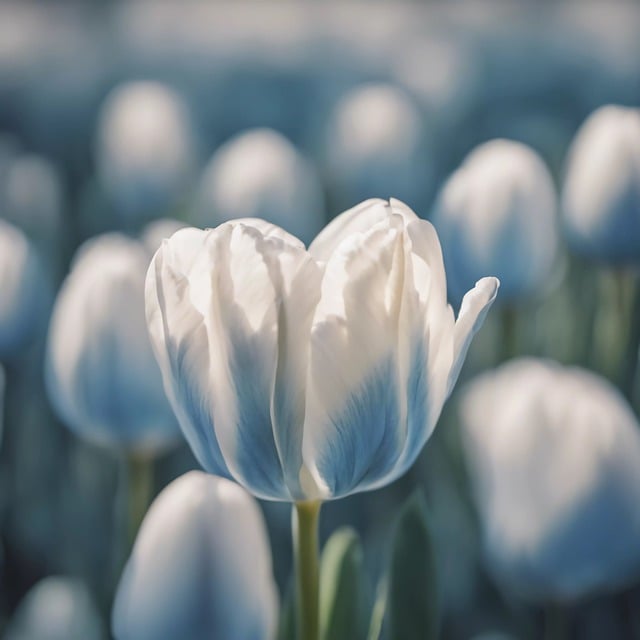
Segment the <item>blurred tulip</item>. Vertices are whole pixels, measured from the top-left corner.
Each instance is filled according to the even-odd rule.
[[[142,243],[121,234],[111,233],[89,240],[78,250],[70,273],[63,284],[56,302],[49,331],[46,370],[49,396],[61,419],[78,434],[98,443],[144,451],[152,451],[174,443],[179,439],[178,426],[163,390],[161,376],[150,346],[144,315],[144,278],[152,254]]]
[[[406,94],[392,85],[378,84],[364,84],[351,91],[337,105],[329,126],[326,157],[327,171],[340,202],[348,206],[372,196],[387,198],[392,194],[416,206],[425,206],[433,178],[432,151],[428,142],[422,115],[417,107]]]
[[[5,640],[101,640],[104,636],[99,615],[90,593],[82,582],[75,579],[63,577],[49,577],[40,581],[25,596],[14,616],[5,635]]]
[[[485,539],[485,549],[490,567],[503,587],[531,600],[574,600],[593,592],[617,588],[640,574],[640,425],[619,392],[603,379],[587,371],[536,359],[519,359],[483,375],[470,384],[463,398],[461,413],[465,447]]]
[[[274,638],[278,617],[278,597],[271,566],[271,555],[264,521],[257,503],[242,489],[227,480],[193,470],[172,482],[155,500],[145,518],[118,587],[112,615],[112,627],[116,640],[174,640],[178,638],[201,640],[212,638],[240,640],[266,640]]]
[[[178,204],[188,188],[195,162],[194,146],[188,111],[180,96],[168,87],[156,82],[145,81],[128,83],[118,87],[108,96],[100,115],[97,145],[97,164],[99,178],[118,215],[127,222],[163,215]]]
[[[257,219],[228,222],[213,230],[182,229],[156,253],[146,278],[147,319],[166,388],[193,451],[205,470],[235,479],[260,498],[290,501],[335,498],[389,484],[409,468],[432,432],[444,402],[456,380],[470,342],[497,293],[498,281],[485,277],[465,297],[457,323],[446,301],[446,282],[438,238],[432,226],[399,201],[369,200],[339,216],[321,232],[309,248],[281,229]]]
[[[467,288],[485,273],[494,273],[501,281],[501,302],[518,300],[541,292],[547,286],[558,263],[559,241],[556,225],[556,194],[550,174],[542,161],[534,151],[522,144],[506,140],[493,140],[478,147],[468,155],[459,169],[450,177],[441,190],[433,210],[432,219],[441,240],[451,298],[459,302]]]
[[[566,177],[562,197],[562,209],[564,224],[570,245],[577,252],[591,258],[613,263],[640,264],[640,109],[610,105],[598,109],[587,119],[578,132],[569,151]]]
[[[22,231],[0,218],[0,358],[9,358],[16,354],[34,335],[41,326],[49,290],[39,257],[35,249]]]
[[[239,218],[251,217],[262,218],[309,242],[325,224],[324,200],[321,186],[313,168],[288,140],[275,131],[268,129],[253,129],[245,132],[235,137],[218,149],[206,168],[202,177],[194,219],[195,224],[204,227],[214,227],[223,222]]]

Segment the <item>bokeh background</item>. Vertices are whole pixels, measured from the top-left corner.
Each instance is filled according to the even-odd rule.
[[[79,616],[79,638],[108,637],[108,617],[126,543],[127,486],[131,477],[124,449],[71,431],[44,375],[50,313],[77,248],[86,240],[113,230],[138,238],[151,221],[167,218],[198,226],[213,226],[231,217],[260,216],[272,219],[308,242],[335,215],[368,197],[397,197],[429,219],[446,179],[478,144],[500,137],[522,142],[538,153],[551,175],[556,198],[563,192],[570,143],[586,118],[602,104],[640,106],[640,5],[632,2],[468,2],[446,3],[299,3],[91,2],[80,4],[5,2],[0,3],[0,218],[23,231],[39,264],[18,287],[27,298],[17,323],[25,336],[0,336],[5,384],[0,452],[0,634],[18,628],[29,615],[49,620],[67,606]],[[494,631],[518,638],[538,638],[550,628],[541,603],[527,603],[499,589],[482,559],[478,521],[461,449],[457,394],[453,394],[432,440],[408,475],[384,490],[327,504],[321,519],[322,538],[341,523],[354,526],[364,539],[366,564],[372,586],[386,564],[385,550],[395,509],[417,485],[425,491],[430,509],[438,559],[443,638],[462,639]],[[638,412],[637,363],[637,284],[633,264],[616,265],[578,255],[560,233],[560,207],[552,207],[560,242],[552,271],[534,292],[495,307],[472,348],[461,382],[514,356],[535,355],[585,367],[612,381]],[[612,593],[591,595],[567,606],[565,631],[577,638],[640,638],[640,588],[631,584]],[[269,524],[277,581],[284,594],[292,565],[288,505],[262,504]],[[162,449],[153,462],[152,494],[196,464],[185,443]],[[39,605],[29,590],[49,576],[49,593]],[[8,269],[0,272],[0,298],[13,286]],[[50,576],[70,577],[73,582],[57,589]],[[62,335],[86,331],[77,318]],[[15,243],[6,241],[0,248],[8,257]]]

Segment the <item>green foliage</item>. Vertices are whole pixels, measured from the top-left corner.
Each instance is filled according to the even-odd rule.
[[[363,612],[362,548],[357,533],[349,528],[342,528],[334,533],[326,544],[322,554],[320,576],[320,636],[322,640],[357,640],[365,637],[366,633]]]
[[[387,620],[386,626],[391,640],[431,640],[437,638],[439,624],[435,558],[426,505],[421,492],[417,491],[402,507],[394,536],[389,581]]]

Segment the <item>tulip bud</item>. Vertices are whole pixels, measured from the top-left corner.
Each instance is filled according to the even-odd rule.
[[[81,436],[101,444],[144,450],[154,450],[171,444],[179,438],[178,427],[163,390],[161,377],[150,346],[144,315],[144,280],[151,253],[142,243],[121,234],[113,233],[90,239],[78,250],[70,272],[62,286],[55,304],[49,331],[46,367],[48,389],[51,400],[61,419]]]
[[[243,489],[225,479],[192,471],[174,481],[156,498],[144,520],[117,590],[112,616],[112,627],[116,640],[163,640],[213,638],[240,640],[272,640],[275,635],[278,613],[278,595],[272,572],[272,564],[266,528],[258,505]]]
[[[487,561],[498,582],[507,590],[533,600],[574,600],[594,592],[618,588],[640,575],[640,425],[621,394],[605,380],[585,370],[534,359],[518,359],[474,380],[463,395],[461,415],[465,448],[483,531]]]
[[[126,221],[144,219],[161,215],[177,205],[187,189],[194,162],[194,151],[188,111],[180,96],[169,88],[157,82],[134,82],[117,87],[108,97],[102,109],[98,126],[97,157],[98,177],[117,214]]]
[[[431,218],[441,240],[450,293],[453,300],[459,301],[464,293],[482,274],[493,273],[501,280],[501,301],[514,301],[539,293],[545,289],[558,262],[559,240],[556,225],[556,194],[550,174],[539,156],[531,149],[520,143],[504,140],[493,140],[478,147],[467,156],[460,168],[453,173],[440,191]]]
[[[616,264],[640,264],[640,109],[610,105],[602,107],[589,116],[578,132],[569,151],[566,177],[562,197],[562,208],[563,220],[569,244],[577,252],[590,258]]]
[[[47,300],[48,288],[44,282],[45,278],[40,260],[33,245],[18,228],[0,219],[0,358],[12,357],[34,336],[42,322]]]
[[[286,138],[275,131],[267,129],[253,129],[245,132],[233,138],[218,149],[205,169],[202,177],[193,220],[198,226],[213,227],[223,222],[239,218],[262,218],[309,242],[324,225],[324,200],[321,186],[312,167]]]
[[[337,105],[332,117],[327,135],[327,171],[340,202],[348,206],[372,196],[387,198],[392,195],[415,206],[424,206],[433,178],[433,166],[422,115],[417,107],[405,93],[391,85],[379,84],[368,84],[356,88],[346,95]]]

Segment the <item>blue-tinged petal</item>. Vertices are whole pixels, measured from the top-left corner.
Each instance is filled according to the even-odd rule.
[[[472,339],[481,326],[489,309],[496,297],[499,287],[499,279],[492,277],[486,277],[478,281],[473,289],[464,296],[455,326],[454,337],[454,351],[453,364],[449,375],[447,396],[451,391],[457,380]]]
[[[299,241],[284,232],[263,234],[260,229],[245,223],[222,226],[216,238],[218,258],[211,282],[213,292],[208,320],[209,339],[219,356],[213,364],[212,373],[216,434],[232,473],[257,496],[274,499],[304,498],[299,485],[302,462],[300,451],[304,401],[307,338],[312,314],[319,292],[319,270]]]
[[[162,372],[165,389],[187,440],[200,464],[209,471],[226,477],[230,475],[215,435],[209,385],[211,358],[207,331],[202,311],[196,307],[195,301],[201,302],[194,275],[198,273],[198,261],[202,260],[201,254],[206,252],[205,243],[210,232],[190,228],[179,231],[158,250],[149,268],[146,283],[146,305],[147,321],[153,347]]]
[[[402,218],[392,215],[366,233],[353,233],[330,258],[323,277],[321,297],[312,327],[303,454],[318,484],[327,496],[336,497],[364,488],[390,472],[401,449],[404,438],[404,408],[402,371],[398,341],[405,291],[406,257]]]
[[[112,615],[113,632],[116,640],[174,640],[178,638],[205,640],[213,638],[240,640],[270,640],[274,638],[277,622],[278,602],[266,529],[258,504],[241,488],[226,480],[194,471],[179,478],[169,485],[153,503],[142,525],[119,585]]]

